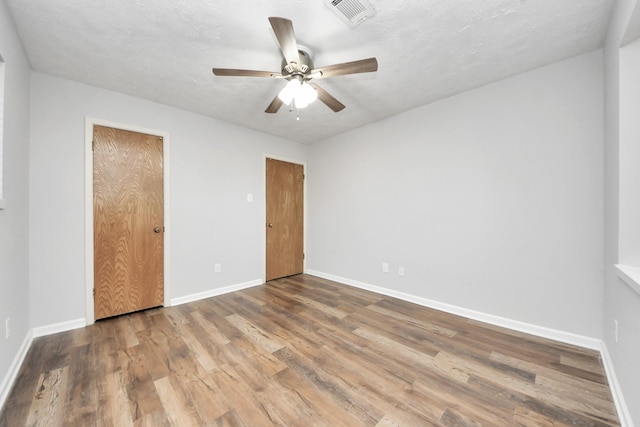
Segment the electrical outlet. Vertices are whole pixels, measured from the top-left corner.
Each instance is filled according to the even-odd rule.
[[[221,264],[217,263],[215,264],[214,265],[214,273],[220,273],[221,271]]]
[[[385,262],[383,262],[382,265],[382,272],[384,273],[388,273],[389,271],[389,264]]]
[[[10,318],[6,318],[5,325],[5,339],[9,339],[11,334],[10,333]]]
[[[398,271],[398,275],[402,277],[404,276],[405,272],[405,271],[404,267],[399,267]]]
[[[619,339],[619,324],[617,319],[614,319],[614,334],[615,342],[618,343]]]

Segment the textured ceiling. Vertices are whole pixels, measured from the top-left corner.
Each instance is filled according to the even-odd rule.
[[[7,0],[34,70],[162,103],[305,143],[310,143],[499,79],[602,47],[613,0],[371,0],[377,14],[352,30],[326,7],[323,0],[224,1],[205,0]],[[371,57],[378,58],[379,72],[328,78],[317,82],[345,105],[345,110],[335,114],[319,101],[301,111],[300,122],[285,106],[276,114],[267,114],[263,111],[285,82],[278,79],[212,76],[211,67],[280,71],[281,54],[268,21],[269,16],[285,17],[293,21],[298,43],[311,48],[316,67]]]

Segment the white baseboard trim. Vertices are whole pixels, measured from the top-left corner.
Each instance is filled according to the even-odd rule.
[[[622,427],[633,427],[633,422],[627,406],[623,396],[623,394],[615,372],[612,360],[605,342],[602,341],[600,351],[602,360],[616,407],[616,408],[620,421]]]
[[[171,306],[179,305],[212,297],[221,295],[264,284],[262,278],[250,281],[228,286],[222,288],[218,288],[203,292],[184,296],[171,299]]]
[[[39,327],[33,328],[33,336],[34,338],[72,330],[81,328],[87,326],[87,322],[85,318],[80,318],[82,319],[77,319],[58,323]]]
[[[32,331],[28,331],[22,344],[12,362],[7,373],[0,384],[0,408],[2,408],[17,377],[19,371],[23,363],[27,353],[31,346],[34,337],[33,336]]]
[[[427,307],[432,308],[486,323],[553,340],[599,351],[601,348],[601,340],[532,324],[469,309],[389,289],[317,271],[309,270],[308,274],[389,296]]]

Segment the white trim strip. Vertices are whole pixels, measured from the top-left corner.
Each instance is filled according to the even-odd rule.
[[[638,268],[622,264],[615,264],[614,266],[616,270],[617,275],[637,293],[640,295],[640,268]]]
[[[337,276],[316,271],[309,270],[307,274],[316,276],[385,295],[421,305],[479,321],[525,333],[599,351],[601,347],[601,340],[571,333],[535,325],[515,320],[468,309],[408,294],[377,286],[360,282]]]
[[[33,340],[33,336],[32,331],[29,331],[26,336],[18,352],[12,362],[7,373],[0,384],[0,408],[2,408],[9,394],[18,374]]]
[[[221,295],[237,291],[264,284],[263,279],[254,280],[238,284],[227,286],[222,288],[218,288],[203,292],[184,296],[171,299],[171,306],[179,305],[212,297]]]
[[[613,362],[607,348],[606,343],[602,342],[600,350],[602,360],[608,380],[609,385],[620,421],[622,427],[633,427],[633,422],[629,411],[623,396],[622,390],[614,370]]]
[[[81,318],[82,319],[77,319],[44,326],[33,328],[33,337],[35,338],[43,336],[51,335],[56,333],[68,331],[81,328],[87,326],[87,319]]]

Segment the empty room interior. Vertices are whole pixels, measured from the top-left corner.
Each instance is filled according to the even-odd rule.
[[[304,426],[531,425],[640,426],[640,4],[639,0],[496,0],[481,2],[403,0],[295,0],[248,2],[0,0],[0,426],[135,425]]]

